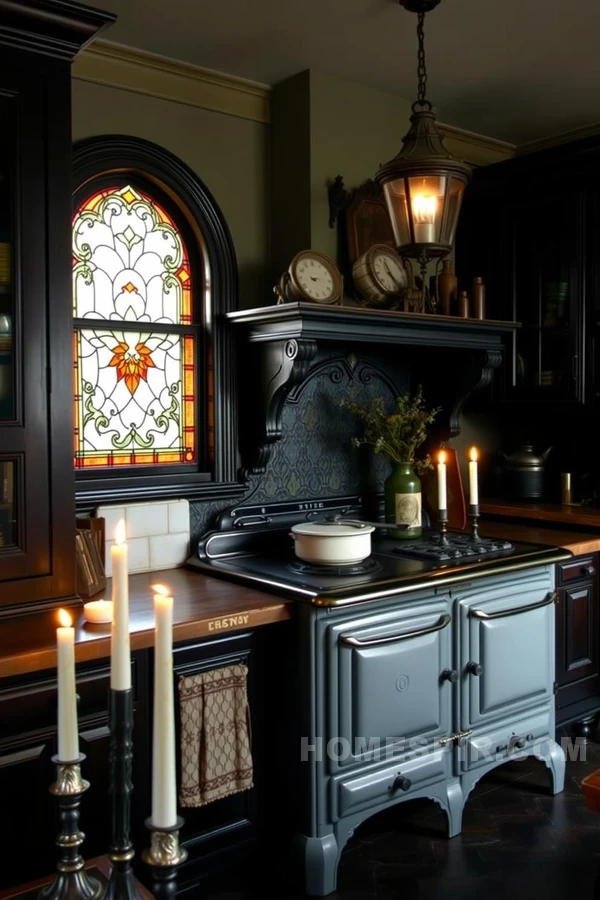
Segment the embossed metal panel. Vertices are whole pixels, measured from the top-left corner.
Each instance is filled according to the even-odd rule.
[[[554,610],[553,576],[549,569],[540,569],[484,591],[474,593],[459,603],[461,621],[460,648],[461,704],[460,728],[469,729],[500,717],[509,717],[529,707],[550,702],[553,696],[554,666]]]
[[[359,617],[347,618],[327,629],[328,680],[328,708],[326,733],[328,767],[331,771],[366,760],[384,760],[405,749],[429,746],[435,738],[449,733],[451,721],[451,683],[442,678],[442,672],[450,668],[452,627],[448,601],[437,601]]]

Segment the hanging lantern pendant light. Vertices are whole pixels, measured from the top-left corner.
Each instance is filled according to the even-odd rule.
[[[433,107],[426,97],[427,75],[425,60],[424,29],[425,13],[438,6],[441,0],[398,0],[404,8],[417,14],[418,58],[418,90],[417,99],[412,106],[411,124],[398,155],[382,166],[375,176],[376,181],[382,186],[394,233],[396,245],[401,255],[419,261],[423,282],[428,261],[446,256],[452,249],[463,194],[471,172],[470,166],[454,157],[445,149],[443,137],[438,128]]]

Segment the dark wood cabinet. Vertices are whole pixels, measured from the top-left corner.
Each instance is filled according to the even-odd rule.
[[[74,503],[70,273],[70,60],[114,17],[68,2],[0,0],[0,129],[3,137],[0,153],[0,611],[26,605],[57,602],[68,603],[76,593],[74,534]]]
[[[199,808],[186,808],[181,811],[186,821],[181,840],[188,852],[188,858],[181,870],[180,884],[184,890],[186,885],[195,884],[210,871],[211,878],[218,869],[231,869],[241,856],[248,853],[249,845],[255,843],[261,829],[262,751],[264,712],[264,690],[262,670],[263,652],[259,648],[265,636],[261,631],[237,633],[222,639],[206,641],[195,641],[174,647],[174,691],[178,699],[178,683],[181,676],[187,676],[241,663],[248,667],[248,699],[251,718],[250,727],[254,773],[253,788]],[[176,723],[181,718],[176,705]],[[179,759],[178,761],[178,787],[180,782]]]
[[[282,671],[281,654],[290,631],[283,625],[249,631],[239,632],[217,639],[191,641],[174,646],[174,682],[177,724],[179,720],[177,685],[180,677],[241,663],[247,666],[254,784],[251,789],[198,808],[183,808],[184,826],[181,839],[189,855],[179,875],[180,890],[194,892],[198,885],[235,885],[262,833],[265,816],[264,748],[267,727],[272,730],[281,719],[271,699],[271,686],[265,670]],[[52,758],[56,750],[56,673],[52,671],[0,680],[0,792],[4,814],[0,822],[0,844],[4,850],[0,890],[53,872],[56,857],[53,838],[56,828],[56,807],[48,789],[56,776]],[[82,850],[87,859],[107,852],[110,839],[109,752],[108,696],[110,676],[109,659],[77,666],[78,709],[81,752],[86,755],[81,774],[91,783],[81,802],[81,826],[86,835]],[[151,715],[153,650],[140,650],[132,655],[132,684],[134,692],[134,743],[132,833],[136,853],[135,868],[140,878],[147,881],[150,873],[141,861],[141,851],[148,845],[149,835],[144,823],[151,811],[151,770],[152,730]],[[25,834],[29,861],[26,874],[23,869],[23,843]],[[180,759],[177,753],[178,783]]]
[[[52,758],[56,750],[56,677],[54,671],[11,680],[0,683],[0,793],[5,813],[0,822],[0,842],[3,848],[2,889],[23,882],[25,874],[33,879],[53,871],[57,859],[52,837],[56,829],[56,805],[48,789],[56,776]],[[78,709],[80,732],[80,751],[86,755],[81,774],[91,783],[82,800],[82,827],[86,835],[83,851],[88,858],[106,853],[110,831],[110,818],[108,758],[108,693],[110,677],[109,662],[105,661],[77,668]],[[146,653],[134,654],[132,669],[135,708],[134,753],[136,761],[136,780],[145,785],[148,779],[149,749]],[[144,818],[147,814],[147,795],[135,786],[132,816],[138,834],[142,831]],[[23,868],[23,846],[27,848],[28,866],[26,874]]]
[[[580,557],[568,563],[557,566],[557,590],[559,594],[559,602],[556,607],[556,697],[557,723],[583,719],[595,715],[600,708],[600,640],[598,606],[598,555],[594,554],[587,557]]]
[[[465,195],[456,241],[456,267],[461,287],[469,287],[474,275],[482,275],[487,287],[487,317],[514,320],[522,324],[512,339],[505,366],[494,382],[495,398],[500,401],[560,402],[576,406],[594,404],[600,385],[597,376],[596,322],[600,320],[600,303],[596,289],[600,283],[600,265],[597,260],[600,184],[596,174],[600,165],[600,139],[592,138],[478,169]]]

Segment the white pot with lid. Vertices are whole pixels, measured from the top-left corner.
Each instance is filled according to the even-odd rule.
[[[361,526],[338,524],[326,524],[313,522],[294,525],[290,531],[295,543],[295,552],[298,557],[306,562],[323,565],[350,565],[360,563],[371,554],[371,535],[375,528],[369,524]]]

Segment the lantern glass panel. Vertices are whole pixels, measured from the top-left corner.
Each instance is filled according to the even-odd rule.
[[[440,243],[450,246],[454,243],[455,234],[465,187],[465,182],[461,179],[451,177],[446,198],[446,208],[441,235],[440,236]]]
[[[384,194],[392,225],[396,246],[399,247],[407,245],[413,242],[409,220],[407,195],[405,179],[401,177],[392,181],[388,182],[383,185]]]

